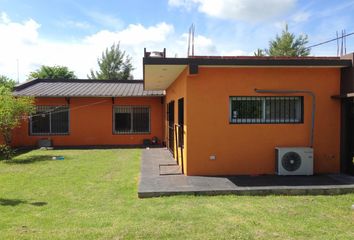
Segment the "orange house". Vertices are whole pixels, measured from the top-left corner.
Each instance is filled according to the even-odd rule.
[[[41,144],[57,146],[132,146],[156,143],[161,143],[163,136],[163,101],[164,91],[143,91],[143,82],[136,80],[125,81],[101,80],[54,80],[38,79],[21,85],[15,88],[14,96],[34,96],[37,112],[23,122],[20,127],[14,130],[13,137],[13,145],[17,147],[30,146],[37,146]]]
[[[144,74],[144,86],[146,90],[166,90],[164,109],[164,138],[168,147],[186,175],[245,175],[274,174],[277,170],[276,158],[278,149],[288,148],[299,149],[310,149],[313,153],[311,160],[314,174],[346,172],[353,171],[352,155],[348,154],[348,136],[343,128],[343,90],[344,82],[353,87],[352,55],[347,60],[334,57],[306,57],[302,58],[282,57],[209,57],[195,56],[187,58],[166,58],[164,53],[146,52],[143,60]],[[291,158],[289,163],[295,162]],[[348,99],[348,93],[344,98]]]
[[[146,144],[165,144],[170,150],[185,175],[250,175],[282,173],[280,167],[297,171],[306,161],[310,174],[333,173],[354,173],[353,157],[354,153],[354,81],[353,54],[341,58],[333,57],[307,57],[303,58],[279,57],[209,57],[165,58],[165,52],[156,54],[145,51],[143,62],[144,80],[115,81],[77,80],[54,80],[38,79],[15,87],[14,96],[35,96],[37,112],[23,122],[20,128],[15,129],[13,137],[13,145],[17,147],[26,146],[34,146],[50,144],[54,146],[98,146],[102,145],[123,146],[134,146]],[[306,155],[304,159],[298,157],[301,152]]]

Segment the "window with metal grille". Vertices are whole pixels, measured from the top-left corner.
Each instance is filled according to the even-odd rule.
[[[113,108],[114,115],[113,119],[114,125],[114,133],[120,134],[141,133],[150,133],[150,107],[134,106],[117,106]]]
[[[30,117],[30,135],[54,135],[69,134],[69,106],[36,106],[36,113]]]
[[[266,123],[303,123],[303,96],[264,96],[260,97],[250,96],[237,96],[235,97],[230,97],[230,123],[235,123],[240,124],[245,123],[249,124]]]

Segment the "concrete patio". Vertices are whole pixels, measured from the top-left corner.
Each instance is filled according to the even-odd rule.
[[[302,176],[278,176],[274,175],[256,176],[228,176],[224,177],[188,176],[184,176],[169,151],[165,148],[153,148],[143,150],[141,164],[141,172],[138,191],[138,197],[141,198],[188,194],[197,195],[223,195],[227,194],[244,195],[325,195],[354,193],[354,177],[342,174],[328,175]]]

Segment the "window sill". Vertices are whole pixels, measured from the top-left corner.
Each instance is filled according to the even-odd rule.
[[[130,133],[124,132],[126,133],[113,132],[113,135],[151,135],[151,132],[136,133],[134,132]]]
[[[287,124],[292,124],[299,125],[297,124],[302,124],[305,122],[229,122],[230,125],[243,125],[248,124],[252,125],[257,124],[261,124],[265,125],[270,124],[272,125],[277,124],[282,124],[280,125]]]
[[[29,136],[68,136],[71,134],[69,133],[37,133],[39,134],[35,133],[30,133]]]

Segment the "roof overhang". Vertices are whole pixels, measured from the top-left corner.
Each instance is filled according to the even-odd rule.
[[[352,66],[352,61],[344,59],[320,57],[297,58],[257,57],[258,58],[250,57],[240,57],[230,58],[226,57],[196,58],[153,58],[147,57],[143,58],[144,84],[144,90],[166,90],[172,83],[182,72],[185,68],[189,67],[189,74],[197,73],[199,67],[213,67],[217,68],[221,67],[242,68],[248,67],[253,68],[269,68],[273,67],[300,68],[343,68]]]

